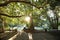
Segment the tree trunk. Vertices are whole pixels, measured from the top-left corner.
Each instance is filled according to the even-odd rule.
[[[2,17],[0,15],[0,32],[4,32],[4,23]]]
[[[30,19],[31,17],[30,22],[30,28],[28,29],[33,30],[34,30],[33,19],[31,15]]]

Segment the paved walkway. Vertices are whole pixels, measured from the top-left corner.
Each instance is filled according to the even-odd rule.
[[[21,31],[23,32],[19,32],[15,35],[8,39],[6,40],[60,40],[58,39],[54,36],[51,34],[45,32],[33,33],[28,33]],[[12,35],[11,33],[10,37]],[[3,39],[5,40],[7,38]]]
[[[52,35],[48,33],[42,33],[44,32],[40,33],[32,33],[20,32],[22,33],[18,33],[18,35],[12,40],[56,40],[58,39],[54,39],[56,38]]]
[[[0,36],[0,40],[7,40],[16,34],[18,33],[16,32],[4,32],[6,33],[1,33]]]

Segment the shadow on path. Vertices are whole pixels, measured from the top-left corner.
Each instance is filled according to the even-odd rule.
[[[24,32],[20,33],[19,33],[14,40],[29,40],[28,33]]]
[[[18,34],[16,38],[13,40],[60,40],[60,32],[56,31],[57,32],[53,31],[54,32],[50,31],[52,32],[40,32],[36,33],[38,32],[33,33],[29,33],[23,32]]]
[[[6,36],[2,38],[0,38],[0,40],[7,40],[16,34],[18,33],[16,32],[9,32],[5,34]]]
[[[32,36],[33,40],[55,40],[54,36],[51,35],[47,33],[32,33]]]

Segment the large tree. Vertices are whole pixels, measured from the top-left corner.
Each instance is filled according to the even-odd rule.
[[[47,25],[49,23],[50,26],[55,29],[56,28],[58,27],[58,20],[59,16],[58,18],[58,13],[54,11],[57,10],[56,7],[56,6],[60,6],[59,3],[60,3],[59,0],[7,0],[3,1],[1,0],[0,3],[0,14],[5,21],[6,19],[4,18],[10,17],[11,18],[15,18],[22,21],[20,22],[23,23],[25,22],[21,20],[24,20],[24,17],[29,16],[31,17],[30,29],[34,29],[34,25],[35,26],[41,25],[40,26],[45,24],[42,23],[47,22],[48,22]],[[47,13],[48,10],[46,9],[49,9],[53,11],[54,13],[53,12],[54,18],[54,19],[49,17],[49,15]],[[54,5],[53,6],[53,4],[54,4]],[[50,14],[50,16],[51,16],[51,15]],[[20,20],[20,18],[21,18],[21,19]],[[10,19],[9,18],[9,20],[10,20]]]

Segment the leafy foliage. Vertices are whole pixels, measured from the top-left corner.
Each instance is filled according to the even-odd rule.
[[[11,3],[7,4],[7,6],[0,7],[0,12],[4,13],[4,14],[7,14],[12,16],[20,16],[20,15],[25,15],[19,18],[9,18],[9,17],[2,16],[3,19],[3,18],[6,24],[20,25],[19,24],[23,24],[23,25],[26,24],[25,19],[26,16],[32,16],[33,24],[34,26],[42,26],[44,25],[47,24],[49,28],[53,23],[54,25],[58,23],[55,23],[57,21],[57,19],[55,20],[50,18],[50,17],[48,17],[47,13],[48,9],[54,9],[54,11],[56,11],[59,10],[58,13],[59,13],[60,9],[59,9],[60,8],[59,4],[58,4],[59,2],[57,0],[26,0],[27,2],[32,3],[30,5],[28,3],[27,4],[23,2],[11,2]],[[0,0],[0,3],[5,3],[7,0],[3,1],[3,0]],[[54,13],[55,17],[59,19],[60,17],[57,17],[58,16],[58,14],[55,15],[55,13],[57,13],[57,12]],[[56,6],[59,6],[59,8],[56,8]],[[33,6],[31,6],[33,4]],[[29,23],[28,25],[30,25]],[[50,21],[53,20],[53,21]],[[58,3],[56,4],[56,3]],[[40,7],[42,7],[40,8]],[[54,4],[54,5],[53,5]],[[51,15],[50,15],[51,16]],[[54,21],[55,21],[55,22]],[[52,22],[52,23],[51,23]]]

